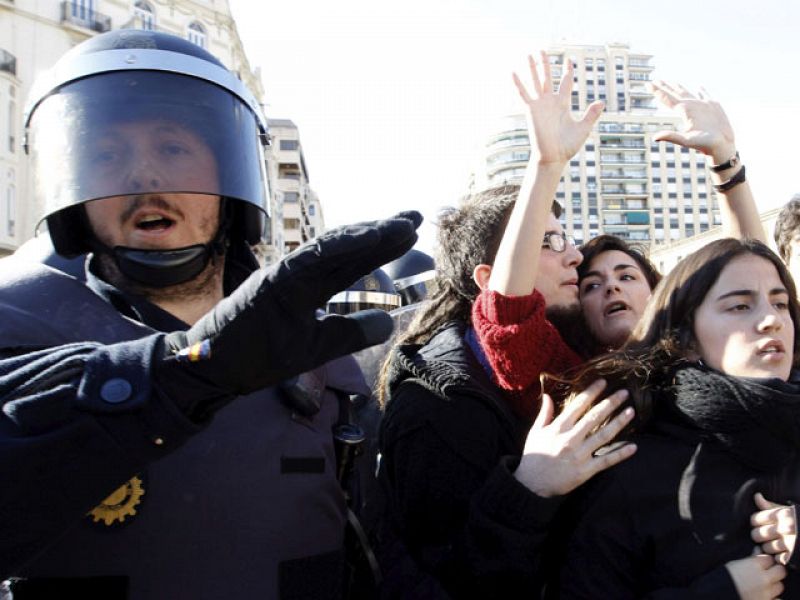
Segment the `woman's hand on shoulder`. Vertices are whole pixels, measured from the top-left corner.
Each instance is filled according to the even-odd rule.
[[[633,455],[636,450],[635,444],[629,443],[616,447],[609,445],[634,416],[634,410],[629,407],[598,429],[599,425],[605,423],[623,404],[629,393],[625,390],[619,390],[596,404],[606,385],[605,381],[597,380],[572,401],[560,415],[554,418],[554,406],[550,397],[544,393],[540,411],[527,437],[523,454],[519,466],[515,472],[516,479],[541,498],[567,494],[599,472],[615,465]]]

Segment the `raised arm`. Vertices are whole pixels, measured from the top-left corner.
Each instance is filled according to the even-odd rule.
[[[651,85],[656,96],[665,106],[676,111],[683,119],[683,131],[659,131],[654,138],[659,141],[667,141],[702,152],[712,166],[731,164],[727,168],[711,173],[712,182],[718,186],[729,181],[744,168],[738,159],[733,129],[721,105],[712,99],[702,88],[697,97],[682,86],[659,81]],[[740,238],[747,237],[768,243],[749,184],[746,180],[725,191],[719,191],[722,224],[727,236]]]
[[[531,148],[531,155],[519,195],[497,253],[488,285],[489,289],[505,295],[523,296],[532,293],[539,267],[539,259],[547,221],[560,177],[568,161],[582,146],[603,108],[603,102],[595,102],[590,105],[580,120],[575,120],[570,113],[573,72],[572,62],[568,60],[557,92],[555,91],[549,61],[544,50],[540,54],[542,76],[533,57],[528,57],[533,88],[526,86],[515,73],[513,78],[521,98],[525,104]]]

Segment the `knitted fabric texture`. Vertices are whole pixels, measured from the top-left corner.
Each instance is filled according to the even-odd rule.
[[[473,304],[472,316],[473,326],[487,358],[493,370],[494,380],[500,387],[508,392],[508,401],[517,415],[532,419],[538,406],[541,392],[540,377],[543,372],[560,374],[582,362],[581,358],[567,345],[554,325],[546,318],[544,297],[536,290],[527,296],[507,296],[484,289]]]
[[[791,461],[800,452],[800,387],[777,379],[763,379],[732,377],[702,366],[688,366],[677,370],[672,384],[673,404],[671,408],[703,432],[704,436],[720,443],[739,460],[752,468],[767,471]]]

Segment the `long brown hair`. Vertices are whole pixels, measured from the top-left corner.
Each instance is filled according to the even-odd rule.
[[[480,291],[473,278],[473,272],[476,265],[493,263],[520,188],[516,185],[503,185],[465,198],[459,206],[445,209],[440,213],[437,223],[437,247],[435,255],[436,272],[435,293],[426,300],[407,329],[396,338],[393,348],[405,344],[425,344],[446,324],[455,321],[467,324],[471,322],[472,305]],[[388,372],[394,351],[388,353],[382,366],[377,388],[380,405],[384,405],[387,397]]]
[[[765,245],[757,240],[742,240],[728,238],[712,242],[686,257],[656,287],[641,319],[624,346],[619,350],[597,358],[584,365],[574,377],[555,380],[557,389],[566,387],[568,393],[573,397],[598,378],[603,377],[608,383],[604,396],[618,389],[626,389],[630,392],[629,401],[637,410],[636,424],[642,425],[652,414],[654,398],[653,388],[667,381],[675,367],[688,361],[695,344],[694,323],[695,313],[727,264],[737,257],[748,254],[764,258],[774,265],[782,282],[789,294],[789,311],[794,324],[800,324],[800,312],[794,283],[781,259]],[[796,326],[794,344],[794,365],[800,361],[800,332]]]

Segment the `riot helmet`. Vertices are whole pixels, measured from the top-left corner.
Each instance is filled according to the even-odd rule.
[[[404,306],[420,302],[429,296],[433,294],[436,276],[434,259],[425,253],[413,248],[400,257],[382,267],[385,272],[391,277],[398,294],[401,296]]]
[[[105,250],[113,255],[122,273],[140,282],[157,287],[188,281],[203,269],[214,253],[223,254],[228,243],[253,245],[263,239],[269,203],[262,147],[269,143],[267,124],[255,99],[243,83],[210,53],[185,39],[159,32],[139,30],[118,30],[93,37],[70,50],[33,87],[25,117],[25,147],[33,159],[36,210],[40,219],[46,222],[56,252],[70,258],[90,251]],[[85,203],[116,197],[154,196],[162,194],[189,194],[220,198],[220,227],[215,237],[209,243],[163,250],[103,246],[88,224]]]
[[[336,294],[328,301],[326,309],[328,313],[344,315],[367,309],[380,309],[388,312],[401,306],[401,299],[395,290],[391,278],[381,269],[377,269],[371,273],[362,277],[345,290]]]

